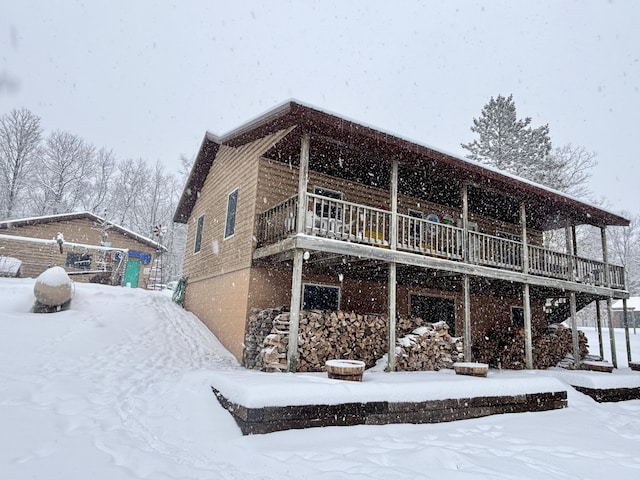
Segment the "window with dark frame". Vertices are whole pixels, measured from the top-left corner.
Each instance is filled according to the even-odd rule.
[[[194,253],[198,253],[200,251],[201,247],[202,234],[204,219],[204,215],[201,215],[197,220],[197,228],[195,237],[194,248]]]
[[[85,253],[72,252],[68,252],[66,258],[65,266],[71,268],[82,270],[89,270],[91,266],[92,260],[92,255]]]
[[[302,310],[326,310],[333,311],[339,309],[340,297],[340,287],[314,284],[303,284],[303,301]]]
[[[234,235],[235,232],[236,216],[238,197],[238,189],[236,189],[228,195],[225,229],[225,239],[226,239]]]

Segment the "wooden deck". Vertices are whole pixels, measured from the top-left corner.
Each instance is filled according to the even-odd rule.
[[[417,258],[421,256],[477,267],[491,268],[494,272],[517,273],[558,281],[596,287],[624,290],[624,267],[527,244],[526,249],[522,242],[470,230],[466,232],[451,220],[443,222],[397,214],[397,251],[412,254]],[[390,249],[391,213],[387,210],[325,197],[308,193],[304,233],[311,237],[335,240],[351,245],[373,246]],[[257,239],[258,257],[281,249],[269,248],[279,244],[285,249],[297,230],[296,222],[297,196],[293,196],[257,216]],[[466,244],[466,256],[464,250]]]

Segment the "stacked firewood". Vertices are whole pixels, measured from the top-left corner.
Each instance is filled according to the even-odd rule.
[[[369,369],[387,353],[387,319],[386,315],[372,314],[367,315],[341,311],[313,311],[301,311],[299,323],[298,352],[296,364],[297,371],[324,371],[326,361],[330,359],[341,359],[362,360]],[[399,370],[434,370],[451,366],[453,362],[462,360],[462,345],[460,339],[453,339],[448,333],[448,328],[445,322],[429,324],[418,318],[399,317],[396,323],[396,337],[401,339],[397,344],[396,357]],[[286,361],[288,341],[289,312],[282,312],[273,318],[271,333],[265,336],[259,359],[251,363],[254,367],[269,371],[283,371],[287,369]],[[250,364],[245,359],[245,365]]]
[[[443,368],[453,368],[453,363],[463,361],[463,339],[449,336],[447,322],[436,322],[416,329],[411,333],[399,339],[396,353],[397,369],[404,371],[418,371],[439,370]]]
[[[508,327],[501,329],[493,329],[487,332],[485,336],[475,341],[472,350],[475,361],[486,363],[495,368],[516,369],[525,369],[525,335],[524,328]],[[537,369],[543,369],[558,365],[567,355],[573,354],[572,330],[559,324],[550,325],[545,331],[532,333],[533,366]],[[579,332],[579,342],[582,359],[588,354],[587,339],[583,332]]]
[[[245,334],[243,357],[243,364],[246,368],[259,370],[263,368],[261,351],[263,348],[265,339],[271,332],[273,328],[273,322],[276,317],[284,311],[283,307],[268,309],[252,309],[248,322],[248,327]]]

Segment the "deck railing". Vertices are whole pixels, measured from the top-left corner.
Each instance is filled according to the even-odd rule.
[[[304,232],[311,235],[388,248],[390,243],[390,231],[391,213],[385,210],[308,193]],[[602,262],[558,252],[537,246],[528,245],[528,274],[621,289],[625,289],[624,268],[617,265],[606,265]],[[398,213],[398,249],[405,251],[454,260],[464,260],[463,251],[464,230],[458,227]],[[523,246],[521,242],[470,230],[468,234],[468,263],[515,271],[523,271]],[[292,196],[257,216],[257,243],[259,247],[275,243],[296,233],[297,196]]]

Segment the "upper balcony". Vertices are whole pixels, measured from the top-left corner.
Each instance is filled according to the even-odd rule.
[[[397,214],[397,250],[421,256],[429,256],[445,260],[515,272],[541,277],[615,289],[625,289],[624,267],[528,244],[525,256],[523,242],[479,232],[469,228],[465,237],[465,230],[451,219],[419,218],[403,214]],[[326,197],[308,192],[304,230],[306,235],[390,249],[391,213],[387,210]],[[296,221],[298,200],[297,194],[258,215],[257,236],[257,248],[265,247],[294,236],[297,231]]]

